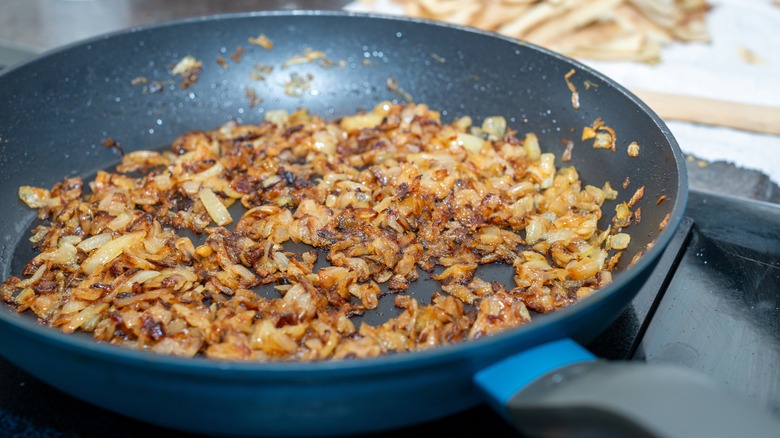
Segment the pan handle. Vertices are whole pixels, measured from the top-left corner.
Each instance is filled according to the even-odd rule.
[[[738,436],[761,437],[780,437],[780,420],[762,411],[737,395],[729,393],[698,373],[680,366],[598,360],[588,351],[572,340],[564,339],[539,346],[511,357],[479,372],[474,381],[486,393],[491,404],[522,432],[531,436],[658,437],[733,437]]]

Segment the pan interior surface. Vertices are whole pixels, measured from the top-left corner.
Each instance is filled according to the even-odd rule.
[[[687,184],[680,150],[664,123],[623,88],[587,67],[547,51],[487,33],[423,21],[339,13],[299,12],[232,15],[185,21],[109,35],[57,50],[0,75],[0,160],[0,202],[6,207],[0,225],[0,273],[4,279],[16,274],[30,256],[29,230],[36,214],[18,201],[18,186],[50,187],[65,177],[89,177],[118,163],[119,157],[102,143],[108,137],[121,142],[124,151],[167,148],[174,139],[186,131],[215,129],[228,121],[259,124],[269,110],[306,108],[328,120],[370,109],[381,101],[413,100],[440,111],[445,122],[467,115],[477,121],[500,114],[517,133],[536,132],[544,150],[560,156],[568,143],[574,144],[571,163],[585,183],[601,187],[608,180],[620,195],[605,206],[604,227],[618,204],[627,201],[643,186],[642,221],[631,226],[632,246],[621,259],[612,284],[589,299],[516,330],[456,346],[367,360],[306,364],[252,364],[171,358],[96,344],[87,338],[63,335],[7,308],[0,309],[0,334],[7,340],[0,353],[41,379],[69,393],[125,415],[177,429],[234,435],[329,435],[381,430],[424,421],[459,411],[480,401],[470,379],[477,370],[524,348],[565,336],[588,342],[618,315],[672,235],[682,216]],[[596,149],[580,135],[599,118],[617,132],[616,151]],[[170,69],[188,55],[204,64],[198,79],[186,85]],[[575,109],[565,75],[578,89],[580,107]],[[262,34],[274,43],[272,49],[248,42]],[[642,146],[639,156],[631,158],[626,149],[632,141]],[[638,252],[646,254],[630,267],[629,263]],[[422,293],[430,292],[430,283],[421,282]],[[58,367],[46,365],[55,357]]]

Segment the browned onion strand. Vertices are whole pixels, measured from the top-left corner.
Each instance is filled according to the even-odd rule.
[[[422,105],[381,103],[371,111],[329,122],[305,112],[268,111],[265,122],[255,125],[227,124],[215,130],[188,132],[173,142],[170,152],[138,151],[125,154],[117,172],[99,172],[86,191],[81,178],[66,178],[49,190],[26,186],[19,189],[20,198],[44,219],[30,237],[40,253],[28,263],[21,277],[11,277],[0,286],[1,298],[20,312],[31,311],[44,323],[68,332],[91,332],[95,339],[129,348],[190,357],[200,354],[213,359],[266,361],[358,358],[429,348],[490,335],[531,321],[530,311],[549,312],[570,305],[611,281],[611,272],[631,240],[623,230],[636,218],[631,208],[644,191],[619,205],[608,229],[598,229],[604,202],[618,195],[608,184],[601,188],[581,183],[575,167],[555,167],[555,155],[543,152],[534,133],[517,134],[502,117],[489,117],[476,127],[468,116],[443,125],[438,113]],[[355,324],[351,317],[377,307],[382,285],[387,285],[401,314],[379,325]],[[480,265],[503,262],[516,271],[513,287],[483,280],[475,274]],[[405,292],[420,275],[419,267],[440,283],[430,302],[422,303]],[[327,266],[315,270],[319,251],[291,252],[284,245],[292,242],[310,245],[327,254]],[[614,134],[599,121],[590,133],[613,136],[594,147],[614,146]],[[179,231],[185,229],[207,235],[204,243],[197,246]],[[252,290],[262,284],[273,285],[279,293],[269,298]],[[238,201],[247,211],[235,218],[227,208]]]

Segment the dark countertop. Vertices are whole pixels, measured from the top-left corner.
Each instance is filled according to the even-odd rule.
[[[689,185],[691,189],[709,191],[739,197],[752,199],[774,203],[780,203],[780,188],[766,175],[761,172],[737,167],[733,164],[722,161],[709,162],[689,157],[687,164],[689,175]]]

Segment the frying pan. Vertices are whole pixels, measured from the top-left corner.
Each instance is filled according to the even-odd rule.
[[[538,47],[472,29],[417,20],[346,13],[276,12],[199,18],[112,34],[59,49],[0,75],[0,203],[4,208],[0,228],[0,271],[4,278],[19,272],[29,251],[28,230],[36,216],[17,199],[18,185],[51,186],[65,176],[89,176],[118,162],[117,156],[100,144],[107,136],[120,141],[126,151],[164,147],[187,130],[215,128],[230,120],[257,124],[267,110],[305,108],[326,118],[335,118],[407,95],[440,111],[445,121],[468,114],[475,119],[504,114],[514,130],[537,133],[545,150],[562,154],[564,139],[575,143],[572,162],[585,182],[599,187],[609,180],[621,195],[605,207],[607,221],[615,204],[629,199],[638,187],[645,186],[641,222],[631,226],[632,244],[623,256],[611,284],[581,302],[505,333],[426,351],[368,359],[305,363],[244,363],[170,357],[98,344],[86,336],[65,335],[5,306],[0,309],[0,355],[57,388],[96,405],[144,421],[185,431],[234,436],[281,435],[344,435],[392,429],[452,414],[486,400],[524,431],[534,433],[607,431],[637,434],[690,434],[693,424],[709,434],[776,433],[776,423],[726,395],[700,377],[676,368],[598,362],[580,345],[593,339],[619,315],[645,280],[682,218],[688,190],[682,153],[666,126],[650,109],[621,86],[588,67]],[[262,83],[250,78],[254,64],[278,65],[307,48],[324,51],[331,60],[344,62],[328,68],[312,63],[275,69]],[[578,135],[600,117],[618,133],[617,152],[593,148]],[[170,72],[171,66],[188,54],[205,63],[199,81],[185,89]],[[283,85],[292,72],[311,76],[311,87],[300,95],[287,95]],[[573,68],[582,106],[576,110],[563,76]],[[266,34],[275,44],[271,51],[247,44],[248,37]],[[141,76],[163,85],[158,93],[133,83]],[[625,147],[634,140],[642,147],[639,157],[629,157]],[[246,94],[252,88],[264,101],[251,107]],[[239,45],[246,50],[240,63],[228,58]],[[216,65],[217,55],[228,59],[228,69]],[[645,253],[634,265],[627,264],[639,250]],[[387,88],[391,77],[404,93]],[[436,286],[422,281],[422,290]]]

